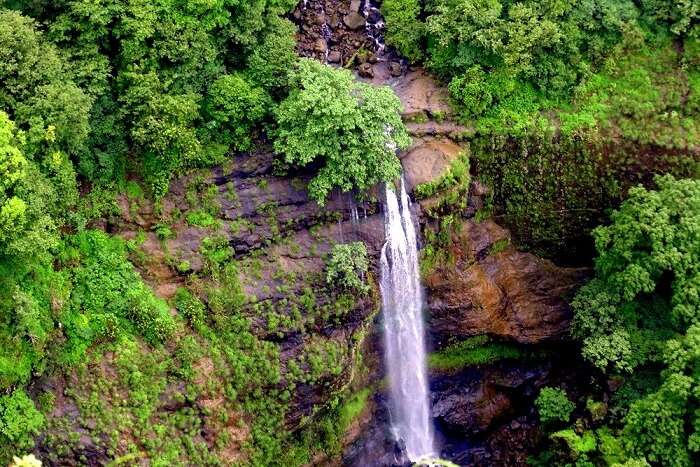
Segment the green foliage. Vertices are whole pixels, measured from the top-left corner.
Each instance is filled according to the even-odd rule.
[[[369,267],[369,262],[365,245],[361,242],[354,242],[347,244],[338,244],[334,246],[327,261],[326,268],[326,283],[331,286],[348,291],[354,291],[364,294],[368,293],[370,286],[364,281]]]
[[[422,44],[421,44],[424,33],[424,25],[420,22],[419,18],[421,11],[421,2],[418,0],[386,0],[382,3],[381,10],[387,24],[387,31],[385,37],[387,43],[393,46],[404,56],[412,61],[419,61],[423,56]]]
[[[573,334],[583,340],[584,355],[602,369],[607,368],[609,364],[618,369],[630,371],[658,353],[658,346],[653,342],[665,340],[672,329],[681,331],[697,319],[698,305],[696,295],[697,273],[694,266],[700,261],[698,237],[700,230],[700,183],[693,180],[676,180],[669,176],[657,177],[658,191],[650,191],[640,187],[630,190],[629,198],[612,216],[612,226],[597,228],[594,234],[599,256],[596,261],[596,278],[581,290],[573,304],[575,312]]]
[[[274,96],[280,97],[286,92],[289,82],[289,74],[294,67],[297,60],[295,35],[297,27],[287,19],[272,19],[270,26],[273,30],[264,36],[263,40],[253,48],[248,58],[248,74],[252,80]]]
[[[310,196],[322,205],[335,187],[345,191],[354,189],[365,190],[376,183],[393,180],[399,176],[400,164],[395,154],[396,149],[406,148],[411,142],[399,114],[400,102],[390,89],[383,87],[379,88],[357,82],[349,71],[334,69],[309,59],[302,59],[292,76],[293,88],[288,98],[282,102],[276,112],[278,128],[275,132],[274,150],[285,155],[285,162],[303,167],[312,164],[317,164],[321,167],[309,186]]]
[[[535,402],[541,422],[546,424],[568,422],[575,407],[574,403],[569,400],[566,393],[563,389],[547,387],[543,387],[540,392]]]
[[[38,434],[43,427],[45,422],[44,416],[36,409],[34,403],[22,389],[18,389],[7,395],[0,396],[0,461],[8,461],[10,453],[32,449],[34,445],[34,436]]]
[[[477,366],[489,364],[502,360],[513,360],[522,358],[525,354],[515,346],[510,344],[496,342],[492,342],[487,336],[476,336],[451,345],[440,351],[431,353],[428,357],[428,365],[431,369],[443,371],[459,370],[471,366]]]
[[[700,351],[700,330],[697,326],[698,294],[697,289],[700,242],[700,183],[696,180],[676,180],[670,176],[656,178],[658,189],[653,191],[640,187],[630,190],[629,197],[611,216],[612,225],[598,228],[594,233],[599,256],[596,260],[596,277],[579,292],[573,304],[575,314],[573,330],[575,336],[583,340],[583,356],[604,371],[634,372],[634,378],[646,371],[658,375],[660,367],[660,384],[645,384],[641,391],[622,390],[617,403],[623,406],[622,443],[631,457],[665,465],[684,466],[697,464],[699,423],[697,417],[699,381],[696,372]]]
[[[38,460],[33,454],[29,454],[21,457],[21,458],[17,457],[13,457],[13,461],[10,467],[41,467],[42,465],[41,461]]]
[[[253,127],[264,119],[271,104],[269,96],[263,89],[252,85],[240,74],[221,75],[212,85],[209,92],[209,113],[215,124],[212,129],[212,134],[217,140],[230,144],[234,149],[243,151],[251,149],[252,141],[251,134]]]

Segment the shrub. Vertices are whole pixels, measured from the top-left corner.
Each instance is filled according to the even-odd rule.
[[[539,415],[541,421],[546,424],[550,424],[560,422],[568,422],[575,407],[574,403],[569,400],[565,391],[559,388],[543,387],[535,402]]]
[[[338,70],[309,59],[302,59],[292,75],[294,88],[287,99],[282,102],[276,112],[278,128],[275,132],[274,148],[278,152],[285,155],[285,162],[299,166],[318,165],[320,169],[309,185],[310,196],[322,205],[335,187],[347,191],[354,189],[364,190],[379,182],[393,180],[398,177],[401,167],[395,151],[409,146],[410,139],[400,116],[400,101],[388,87],[375,87],[355,81],[352,74],[346,70]]]
[[[419,17],[421,10],[419,0],[385,0],[382,4],[381,10],[387,24],[386,39],[387,43],[395,47],[403,55],[410,60],[414,62],[420,60],[423,56],[421,45],[424,33],[424,24],[419,21]]]
[[[252,144],[252,129],[265,118],[271,105],[270,97],[265,90],[251,83],[240,72],[222,76],[213,83],[209,93],[208,111],[214,123],[213,135],[216,140],[226,144],[230,144],[234,149],[242,151],[249,150]]]
[[[364,280],[365,274],[367,273],[369,264],[365,245],[361,242],[355,242],[347,244],[339,244],[334,246],[332,250],[326,266],[326,281],[328,285],[338,287],[342,289],[364,293],[369,292],[369,287]]]
[[[175,306],[178,311],[190,324],[195,329],[199,329],[204,323],[206,310],[204,305],[198,298],[193,295],[185,288],[179,288],[176,293],[175,298]]]
[[[23,389],[18,389],[8,395],[0,396],[0,449],[4,446],[11,445],[17,450],[22,450],[31,448],[34,444],[33,437],[38,434],[43,427],[45,422],[44,416],[37,410],[33,402]],[[2,457],[0,454],[0,461]]]

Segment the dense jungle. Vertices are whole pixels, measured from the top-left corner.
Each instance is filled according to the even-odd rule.
[[[700,0],[0,0],[0,466],[464,466],[687,467],[700,465]],[[405,434],[421,425],[418,443]]]

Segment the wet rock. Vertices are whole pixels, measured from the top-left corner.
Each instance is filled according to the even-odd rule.
[[[533,344],[545,341],[560,340],[568,335],[571,313],[566,297],[572,294],[587,274],[584,270],[562,268],[528,253],[519,252],[507,245],[509,233],[491,221],[478,223],[466,221],[459,232],[454,235],[452,251],[456,258],[455,267],[439,267],[426,278],[430,316],[430,330],[438,341],[450,338],[463,338],[485,333],[523,343]],[[494,246],[503,251],[494,252]]]
[[[364,17],[355,11],[351,11],[350,13],[344,16],[343,21],[348,28],[352,30],[356,30],[365,27],[366,21]]]
[[[391,76],[396,77],[400,76],[402,73],[402,68],[400,63],[398,62],[391,62],[390,67],[390,72]]]
[[[367,17],[367,21],[370,23],[374,24],[378,23],[383,20],[380,12],[378,9],[374,8],[372,9],[371,9]]]
[[[317,13],[314,18],[314,22],[318,25],[322,25],[326,23],[326,15],[323,13]]]
[[[366,78],[370,78],[374,77],[374,71],[373,66],[369,63],[362,63],[358,68],[358,72],[361,77]]]
[[[314,45],[314,49],[316,52],[325,53],[327,50],[327,44],[325,40],[321,38],[317,39]]]
[[[449,114],[450,110],[449,99],[449,93],[446,88],[442,86],[432,77],[422,70],[418,70],[410,72],[392,87],[400,99],[404,109],[404,117],[409,118],[419,115],[424,114],[434,115],[439,114],[444,116]]]
[[[449,168],[451,164],[459,155],[463,151],[462,147],[450,140],[445,138],[425,138],[427,139],[417,140],[413,146],[406,154],[401,157],[401,161],[404,169],[404,174],[407,185],[407,190],[412,191],[417,185],[439,179]]]
[[[359,12],[359,11],[361,7],[362,0],[351,0],[350,5],[350,11],[353,12]]]
[[[331,63],[340,63],[341,61],[341,53],[338,51],[334,50],[329,52],[328,57],[328,62]]]

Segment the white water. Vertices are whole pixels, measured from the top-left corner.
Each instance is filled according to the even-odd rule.
[[[385,358],[389,376],[392,428],[396,438],[403,441],[409,460],[415,461],[435,455],[434,436],[430,415],[423,317],[423,296],[420,282],[416,234],[410,211],[410,202],[402,179],[400,200],[391,188],[386,187],[386,202],[385,219],[386,241],[381,253],[381,289],[383,305],[385,352]]]

